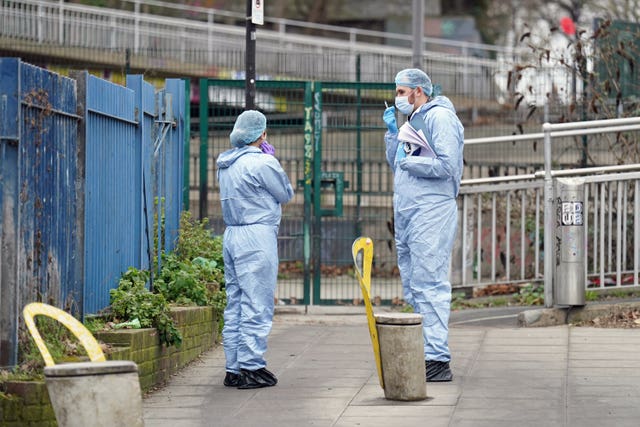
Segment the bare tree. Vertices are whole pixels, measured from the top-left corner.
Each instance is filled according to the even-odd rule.
[[[638,21],[630,22],[631,13],[626,15],[624,22],[615,18],[615,14],[629,12],[629,2],[611,1],[610,8],[595,7],[596,2],[570,1],[541,2],[537,0],[528,0],[526,19],[522,19],[520,30],[517,40],[519,45],[527,49],[528,54],[519,58],[509,74],[508,83],[513,99],[513,109],[527,111],[526,115],[521,114],[523,121],[540,119],[540,111],[530,95],[541,89],[532,83],[533,78],[560,73],[570,77],[563,82],[554,81],[552,88],[545,93],[544,101],[546,109],[557,111],[556,121],[586,120],[638,115],[640,108],[637,100],[640,95],[640,76],[638,72],[640,57],[640,28]],[[609,149],[619,163],[637,162],[640,158],[637,133],[621,133],[613,136],[609,143]],[[598,163],[589,155],[586,137],[576,141],[583,153],[581,166]],[[559,26],[559,17],[568,17],[575,28]]]

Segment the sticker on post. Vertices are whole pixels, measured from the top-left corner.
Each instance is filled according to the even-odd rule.
[[[583,217],[583,202],[579,201],[574,201],[572,202],[562,202],[561,225],[566,226],[584,226]]]
[[[252,2],[251,19],[252,23],[258,25],[264,25],[264,9],[263,0],[253,0]]]

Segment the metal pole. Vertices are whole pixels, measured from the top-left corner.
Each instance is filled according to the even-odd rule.
[[[413,58],[412,63],[415,68],[422,68],[422,55],[423,49],[424,27],[424,0],[413,0]]]
[[[554,239],[554,225],[555,227],[553,204],[553,184],[551,172],[551,123],[543,123],[544,143],[544,163],[545,167],[544,190],[544,286],[544,297],[545,307],[553,307],[553,271],[555,259],[554,247],[553,243]]]
[[[131,69],[130,64],[131,66],[131,50],[130,48],[126,48],[125,53],[125,77],[130,74]]]
[[[255,109],[255,95],[256,91],[255,72],[255,61],[256,39],[256,27],[252,20],[252,0],[247,0],[246,7],[247,7],[246,26],[246,37],[245,60],[245,86],[246,90],[245,97],[245,110],[250,110]]]

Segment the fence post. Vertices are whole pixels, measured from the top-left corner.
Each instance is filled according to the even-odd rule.
[[[544,164],[545,168],[544,189],[544,299],[545,307],[553,307],[553,288],[554,250],[553,244],[554,230],[553,191],[553,184],[551,172],[551,131],[552,125],[546,121],[543,125],[544,141]]]
[[[3,77],[0,81],[0,246],[2,253],[0,260],[0,366],[14,366],[17,361],[18,338],[17,333],[20,296],[18,254],[20,190],[19,179],[20,174],[19,163],[20,135],[19,122],[20,116],[19,83],[20,61],[16,58],[0,58],[0,72]]]

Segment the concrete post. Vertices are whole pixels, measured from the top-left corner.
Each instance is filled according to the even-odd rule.
[[[385,398],[390,400],[411,401],[423,400],[427,398],[426,389],[426,376],[424,350],[424,341],[422,333],[422,315],[413,313],[382,313],[375,315],[377,332],[379,339]]]
[[[108,361],[104,362],[88,362],[51,365],[44,368],[45,381],[59,427],[83,427],[89,425],[96,427],[143,427],[141,392],[137,369],[137,365],[131,361]]]

